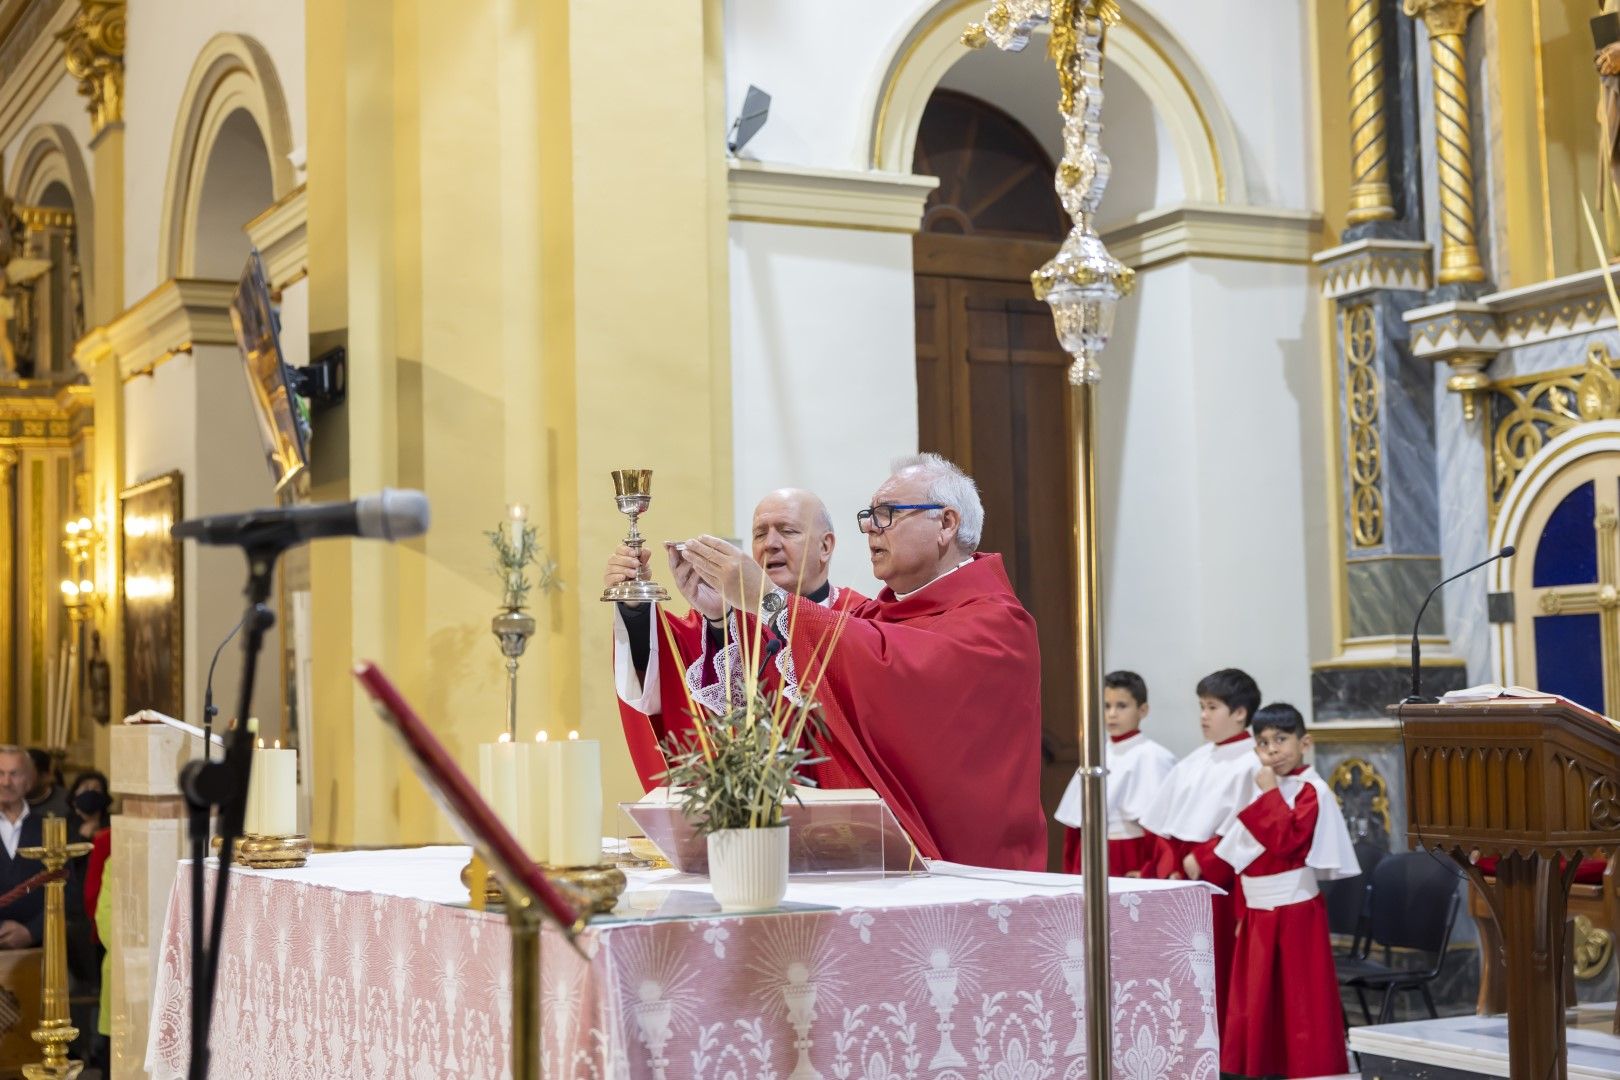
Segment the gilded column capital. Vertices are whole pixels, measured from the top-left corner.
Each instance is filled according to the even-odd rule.
[[[17,464],[20,459],[16,450],[10,447],[0,447],[0,488],[9,488],[12,478],[10,470]]]
[[[1422,18],[1431,36],[1459,35],[1465,32],[1468,19],[1476,9],[1482,7],[1486,0],[1404,0],[1403,10],[1409,17]]]
[[[79,10],[70,25],[57,36],[65,43],[65,61],[68,71],[79,83],[79,94],[87,98],[93,135],[98,135],[109,125],[122,123],[123,117],[124,70],[123,63],[126,40],[126,0],[78,0]]]

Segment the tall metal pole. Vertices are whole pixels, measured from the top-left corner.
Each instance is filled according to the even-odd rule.
[[[1050,51],[1059,79],[1064,151],[1054,179],[1055,191],[1075,224],[1055,257],[1030,276],[1035,296],[1051,306],[1058,338],[1072,359],[1066,413],[1072,444],[1068,469],[1075,516],[1072,557],[1076,573],[1076,664],[1079,680],[1079,725],[1085,953],[1086,1075],[1095,1080],[1110,1077],[1112,1050],[1110,947],[1107,879],[1105,729],[1102,706],[1101,623],[1096,484],[1096,397],[1102,372],[1098,360],[1108,341],[1118,300],[1132,290],[1135,275],[1108,252],[1095,227],[1095,213],[1109,178],[1110,163],[1100,144],[1104,30],[1121,16],[1115,0],[997,0],[982,23],[968,27],[963,42],[975,48],[989,42],[1006,51],[1021,51],[1037,23],[1051,23]]]

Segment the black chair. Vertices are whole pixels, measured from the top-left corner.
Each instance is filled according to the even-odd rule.
[[[1373,874],[1376,867],[1389,853],[1387,849],[1366,841],[1357,841],[1354,847],[1361,873],[1356,877],[1325,882],[1321,885],[1331,934],[1349,939],[1348,948],[1335,956],[1336,963],[1340,958],[1362,958],[1366,957],[1371,915],[1371,895]]]
[[[1371,989],[1384,992],[1376,1024],[1388,1022],[1397,993],[1420,992],[1431,1017],[1439,1017],[1429,986],[1442,972],[1460,901],[1459,870],[1440,857],[1421,851],[1390,855],[1380,860],[1372,874],[1371,917],[1362,957],[1344,957],[1336,962],[1340,985],[1355,989],[1366,1023],[1373,1023],[1366,993]],[[1396,948],[1413,950],[1430,956],[1427,966],[1400,969],[1391,965],[1391,951]],[[1369,957],[1371,944],[1383,948],[1383,961]]]

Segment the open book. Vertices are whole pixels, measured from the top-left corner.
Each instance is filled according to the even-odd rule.
[[[1555,697],[1555,695],[1518,686],[1507,687],[1497,684],[1482,684],[1477,686],[1451,691],[1443,695],[1441,700],[1450,703],[1483,701],[1507,698],[1512,699],[1542,699]]]

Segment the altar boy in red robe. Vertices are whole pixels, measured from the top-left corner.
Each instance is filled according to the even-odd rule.
[[[957,466],[932,453],[901,459],[857,519],[868,544],[874,575],[887,584],[877,597],[836,613],[767,583],[760,566],[734,547],[710,536],[688,541],[683,554],[734,610],[763,613],[774,639],[786,643],[777,657],[782,692],[792,701],[812,692],[826,726],[822,746],[828,760],[810,771],[826,787],[867,787],[879,792],[924,857],[997,868],[1039,870],[1045,867],[1046,822],[1039,795],[1041,717],[1039,651],[1034,621],[1015,595],[1000,556],[977,551],[985,513],[975,485]]]
[[[1253,777],[1259,766],[1247,726],[1262,697],[1254,679],[1240,669],[1221,669],[1201,679],[1197,686],[1201,728],[1206,742],[1177,763],[1163,785],[1158,798],[1140,820],[1143,828],[1156,836],[1154,862],[1142,876],[1162,878],[1204,877],[1227,893],[1211,897],[1217,1012],[1224,1023],[1228,982],[1240,895],[1231,871],[1212,854],[1223,827],[1251,798]]]
[[[1104,718],[1109,740],[1106,752],[1107,844],[1109,877],[1139,877],[1153,859],[1156,840],[1141,827],[1140,818],[1156,799],[1165,779],[1177,763],[1173,753],[1141,732],[1141,725],[1149,711],[1146,681],[1136,672],[1119,670],[1104,676]],[[1053,816],[1066,827],[1063,852],[1064,873],[1081,873],[1081,797],[1078,773],[1070,782]]]
[[[1347,1072],[1341,1008],[1325,906],[1317,882],[1355,876],[1361,871],[1335,795],[1303,758],[1312,743],[1300,712],[1290,705],[1278,703],[1257,710],[1251,729],[1262,768],[1256,773],[1253,799],[1238,813],[1215,849],[1215,855],[1241,877],[1244,909],[1238,925],[1221,1051],[1221,1072],[1244,1077],[1316,1077]]]

